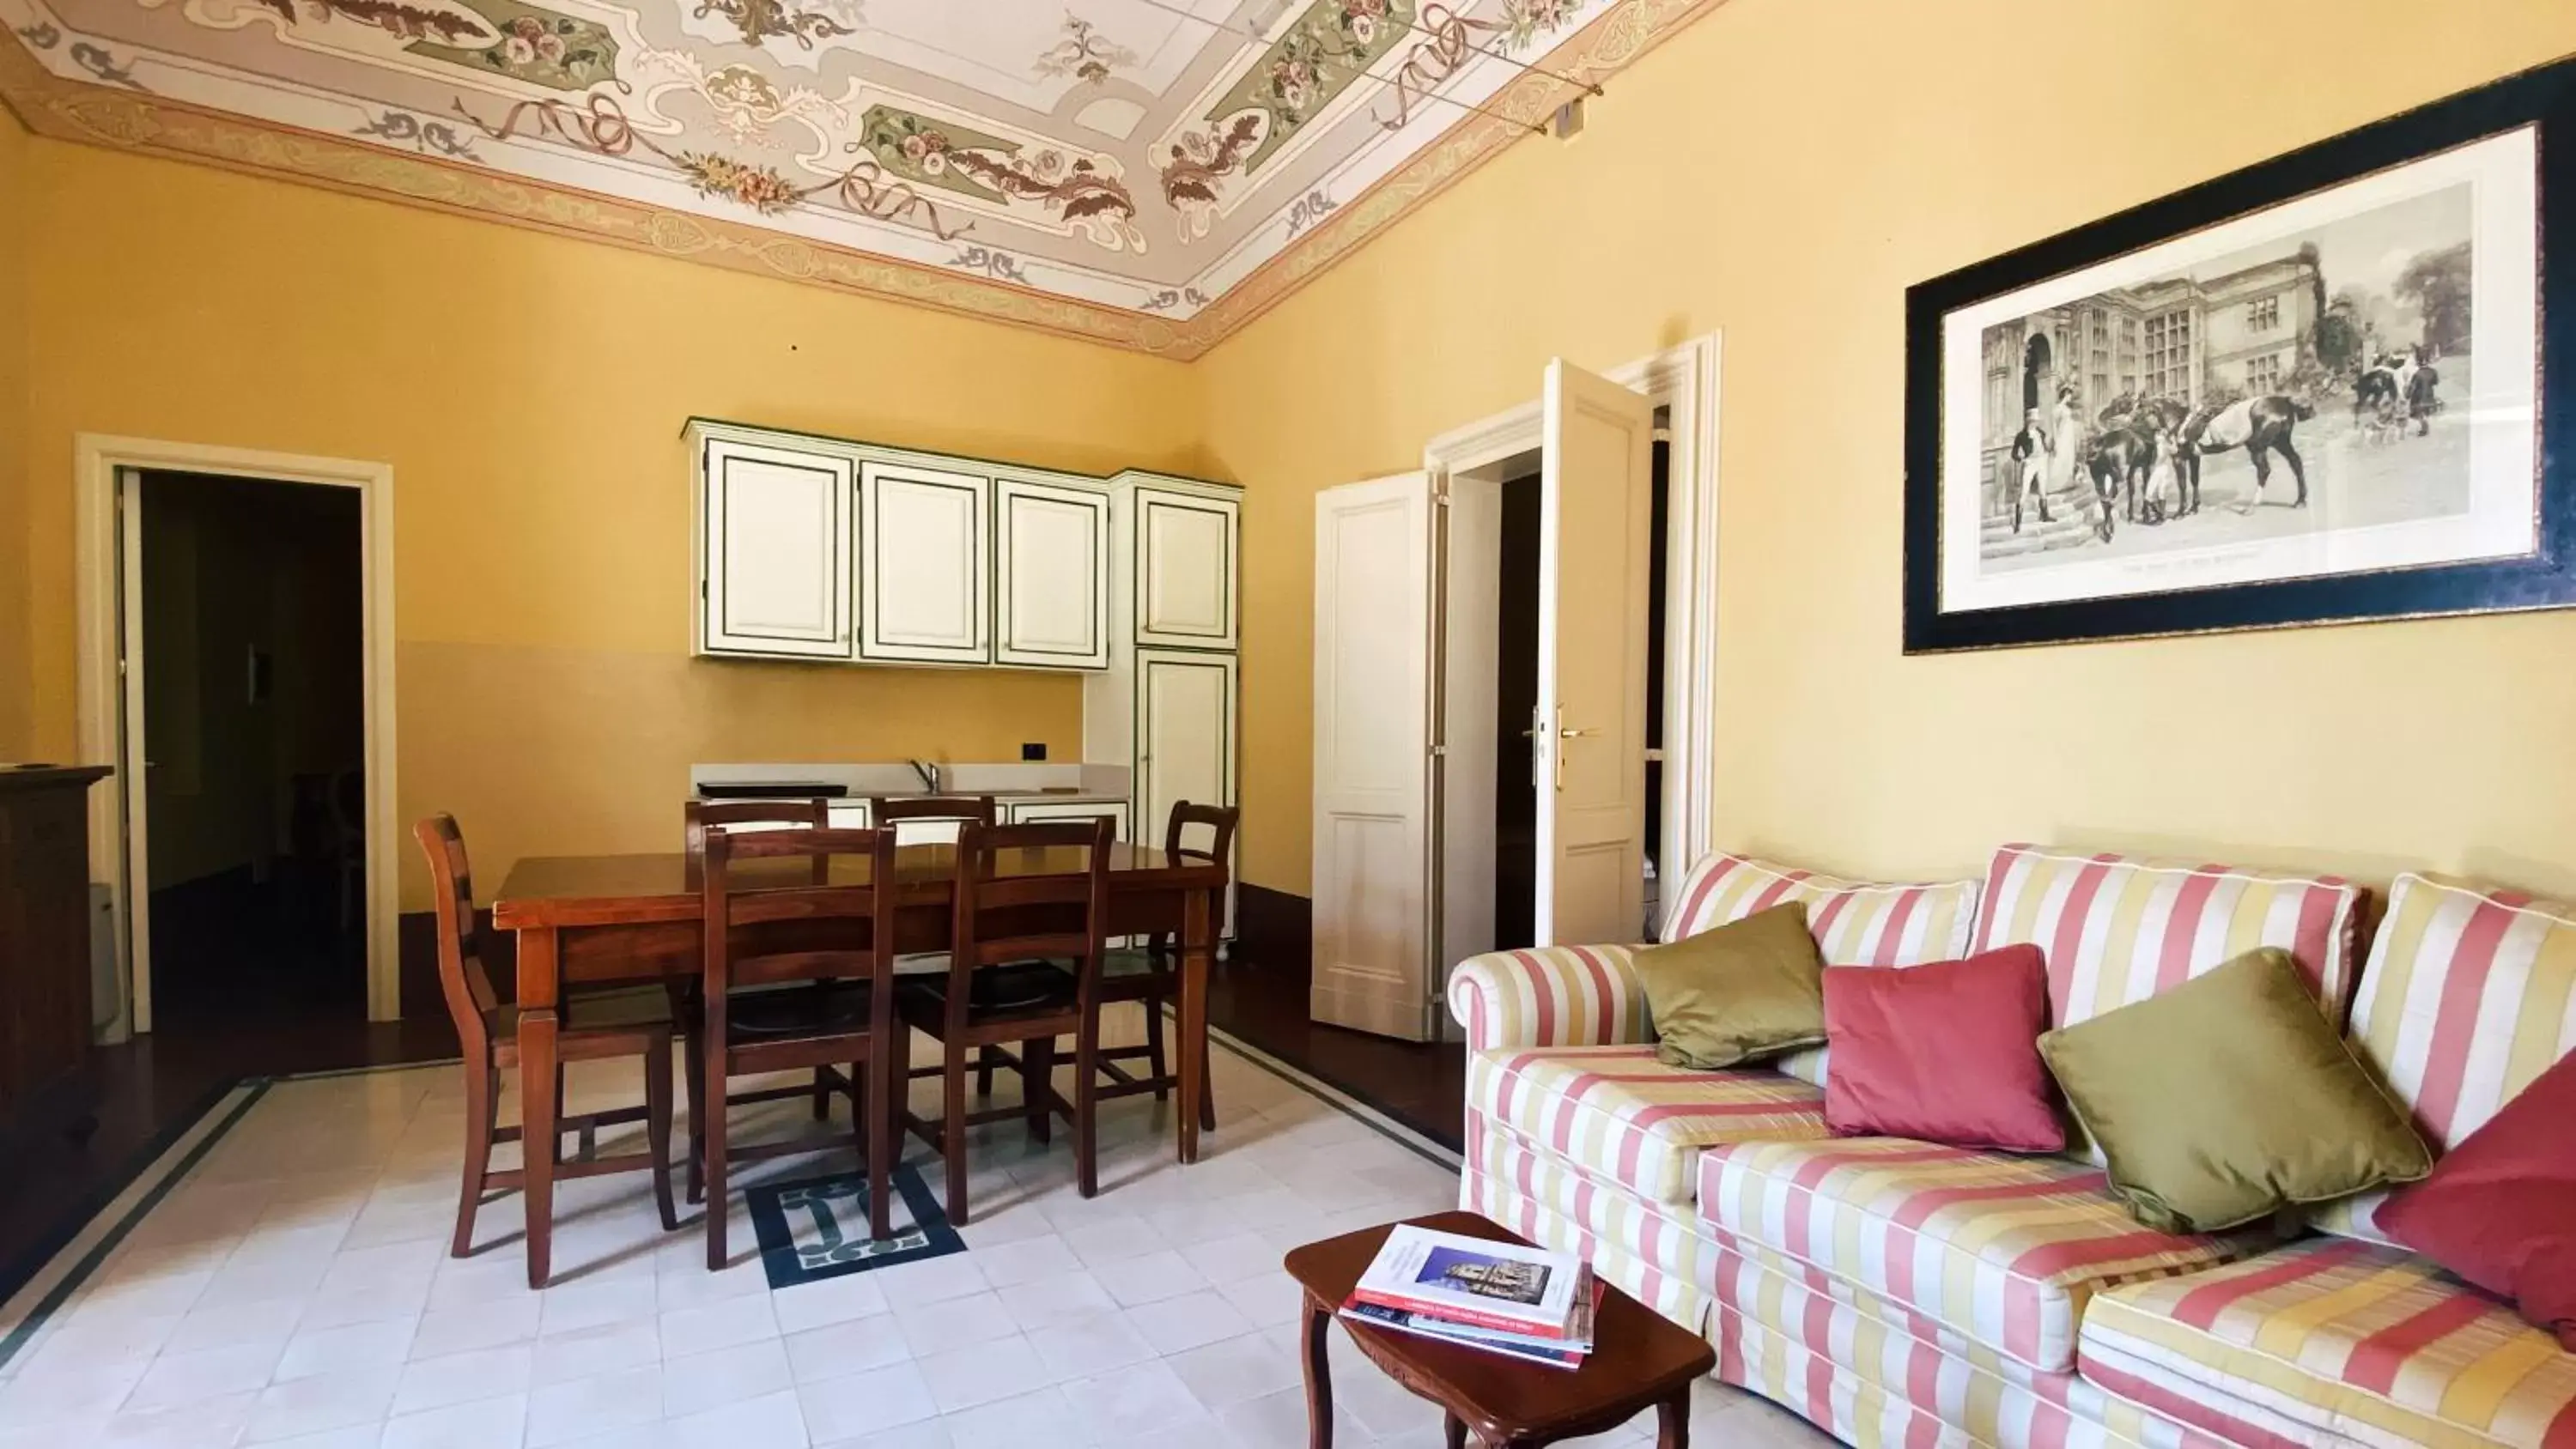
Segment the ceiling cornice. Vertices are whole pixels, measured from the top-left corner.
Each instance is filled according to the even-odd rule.
[[[48,73],[16,44],[0,44],[0,95],[35,135],[201,164],[577,238],[1039,330],[1180,361],[1197,358],[1541,123],[1590,82],[1608,77],[1721,0],[1622,0],[1551,54],[1548,73],[1527,71],[1473,113],[1187,320],[1168,320],[735,223],[383,148]]]

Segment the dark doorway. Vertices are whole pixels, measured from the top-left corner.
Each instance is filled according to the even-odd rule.
[[[366,1004],[363,592],[361,499],[357,489],[149,471],[140,476],[139,592],[142,611],[150,963],[155,1034],[184,1034],[292,1019],[363,1020]]]

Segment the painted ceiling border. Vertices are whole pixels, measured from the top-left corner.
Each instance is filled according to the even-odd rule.
[[[44,137],[175,159],[686,260],[1014,325],[1185,362],[1198,358],[1512,143],[1584,90],[1571,79],[1602,81],[1723,0],[1624,0],[1541,60],[1549,72],[1526,71],[1441,136],[1189,318],[1177,322],[734,222],[663,209],[568,186],[525,179],[119,89],[53,76],[10,37],[0,37],[0,95],[31,132]]]

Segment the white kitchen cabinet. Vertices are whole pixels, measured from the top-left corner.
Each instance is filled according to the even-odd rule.
[[[823,445],[805,447],[697,436],[701,488],[696,533],[700,580],[698,647],[708,653],[847,660],[854,656],[850,620],[853,560],[849,524],[855,461]]]
[[[1135,661],[1136,773],[1132,791],[1138,814],[1157,840],[1174,804],[1186,800],[1204,804],[1231,805],[1235,799],[1237,667],[1233,655],[1139,649]]]
[[[1107,667],[1109,644],[1110,497],[1102,490],[1001,477],[993,482],[995,606],[993,662],[1004,665],[1094,669]]]
[[[1227,650],[1237,649],[1239,504],[1232,498],[1140,484],[1132,491],[1135,571],[1135,642],[1138,646]]]
[[[1001,807],[1006,823],[1015,824],[1067,820],[1086,820],[1104,815],[1113,818],[1114,838],[1123,841],[1132,840],[1129,809],[1125,801],[1079,800],[1015,800],[1002,802]]]
[[[867,661],[961,664],[990,663],[988,562],[990,479],[971,473],[869,461],[861,463],[859,481],[858,656]]]

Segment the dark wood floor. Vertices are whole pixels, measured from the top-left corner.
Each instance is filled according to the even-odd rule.
[[[1213,974],[1209,1008],[1211,1025],[1344,1092],[1452,1151],[1460,1150],[1463,1119],[1464,1053],[1460,1043],[1418,1044],[1312,1023],[1309,1013],[1310,959],[1265,960],[1248,958],[1220,963]]]

